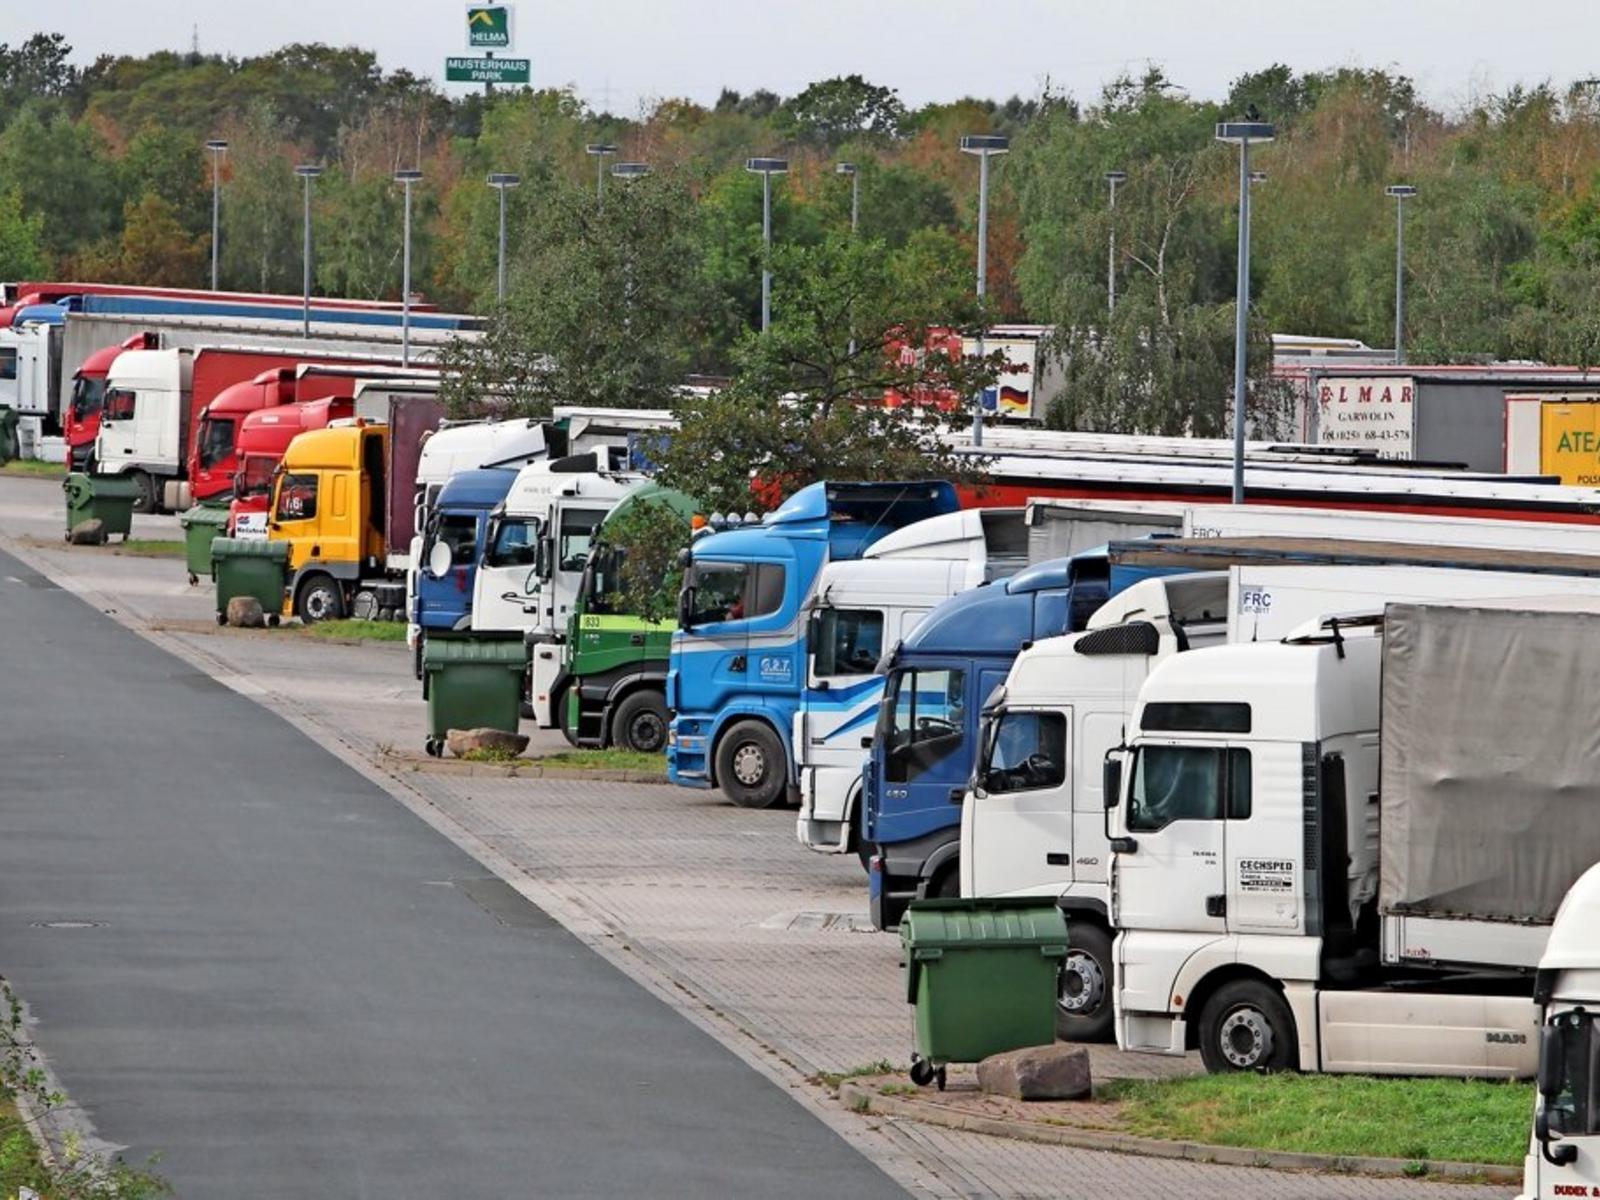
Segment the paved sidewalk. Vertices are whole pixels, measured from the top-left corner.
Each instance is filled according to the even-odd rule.
[[[209,620],[210,590],[184,586],[180,563],[114,558],[12,544],[8,547],[70,588],[113,600],[120,616],[229,684],[321,734],[324,741],[602,953],[677,1002],[685,1016],[706,1028],[922,1194],[1005,1197],[1168,1194],[1236,1200],[1254,1197],[1403,1197],[1407,1200],[1481,1200],[1509,1195],[1506,1188],[1296,1174],[1141,1158],[1010,1141],[908,1122],[850,1115],[804,1080],[818,1071],[843,1071],[882,1059],[906,1062],[912,1045],[911,1009],[905,1004],[895,937],[868,931],[863,876],[854,857],[813,855],[795,842],[793,813],[739,811],[713,794],[660,786],[550,779],[497,779],[398,769],[381,748],[420,743],[424,709],[403,647],[319,645],[313,655],[298,634],[219,632]],[[1193,1062],[1096,1049],[1097,1073],[1163,1075],[1197,1068]],[[32,508],[0,480],[0,545]],[[58,520],[59,490],[48,495],[50,521]]]

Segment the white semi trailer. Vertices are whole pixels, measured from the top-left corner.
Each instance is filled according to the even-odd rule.
[[[1212,1071],[1273,1069],[1521,1078],[1534,1073],[1539,1025],[1532,984],[1558,903],[1600,853],[1600,746],[1592,736],[1592,681],[1600,661],[1600,609],[1590,597],[1486,604],[1392,604],[1364,631],[1329,623],[1280,643],[1221,646],[1173,657],[1151,671],[1133,712],[1126,744],[1106,759],[1117,1034],[1122,1048],[1176,1054],[1197,1048]]]

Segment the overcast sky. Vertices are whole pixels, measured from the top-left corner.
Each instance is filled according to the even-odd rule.
[[[1219,98],[1236,75],[1280,60],[1302,70],[1344,65],[1395,68],[1416,78],[1425,99],[1449,111],[1517,82],[1551,81],[1559,86],[1600,73],[1600,0],[1046,0],[529,0],[519,0],[514,55],[531,58],[536,85],[571,85],[591,104],[630,116],[655,97],[678,96],[711,103],[722,87],[793,94],[810,81],[858,71],[873,82],[895,87],[909,105],[963,96],[1035,96],[1046,85],[1092,99],[1106,79],[1154,61],[1197,98]],[[69,0],[50,7],[7,0],[0,6],[0,41],[15,43],[42,29],[65,33],[83,63],[102,53],[139,54],[159,49],[187,49],[196,31],[202,51],[251,56],[295,40],[361,45],[375,49],[383,65],[442,78],[444,56],[463,53],[465,4],[458,0]]]

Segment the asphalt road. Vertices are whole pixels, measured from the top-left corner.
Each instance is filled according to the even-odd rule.
[[[278,718],[111,621],[10,557],[0,553],[0,965],[39,1018],[36,1036],[75,1103],[135,1163],[154,1151],[180,1197],[820,1196],[902,1196],[889,1178],[782,1092],[604,961],[367,781]]]

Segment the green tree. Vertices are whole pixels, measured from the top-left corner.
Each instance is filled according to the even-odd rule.
[[[905,110],[893,89],[870,84],[859,73],[812,83],[800,93],[783,104],[777,113],[779,132],[807,145],[829,147],[854,138],[890,139],[896,136]]]
[[[521,415],[546,416],[554,405],[597,405],[623,407],[669,407],[686,376],[706,303],[694,238],[691,197],[683,183],[659,173],[610,190],[602,207],[588,189],[568,188],[544,211],[545,239],[526,246],[515,262],[514,284],[505,307],[494,312],[482,341],[458,344],[447,357],[462,372],[449,397],[457,412],[478,411],[486,394],[500,397],[500,404]]]
[[[60,259],[112,232],[122,207],[114,166],[101,143],[88,127],[73,124],[64,114],[45,118],[38,107],[30,103],[0,135],[0,188],[14,189],[20,196],[25,211],[43,216],[43,245],[52,256]]]
[[[19,192],[14,189],[0,193],[0,278],[19,280],[43,277],[50,270],[43,247],[43,215],[37,213],[30,215],[25,212]]]
[[[270,105],[258,104],[236,125],[229,129],[228,177],[222,211],[221,271],[224,287],[267,292],[299,292],[301,282],[301,198],[292,169],[296,156],[285,143],[283,129]]]
[[[209,258],[209,235],[195,235],[186,230],[169,201],[152,192],[128,204],[120,240],[109,240],[86,257],[83,265],[97,279],[162,287],[193,287],[203,282]]]

